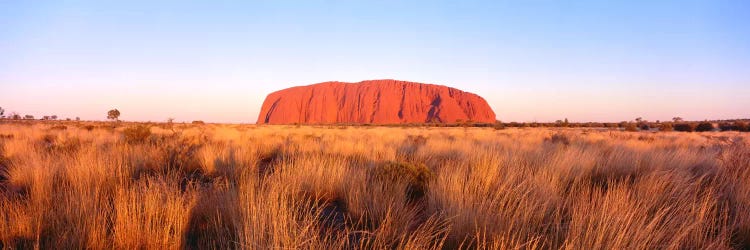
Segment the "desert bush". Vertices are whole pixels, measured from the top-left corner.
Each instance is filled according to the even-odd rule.
[[[54,144],[58,137],[56,134],[44,134],[40,139],[43,145],[48,146],[50,146]]]
[[[671,123],[663,123],[659,126],[659,130],[664,132],[673,131],[674,129]]]
[[[205,122],[204,122],[200,120],[195,120],[197,121],[192,121],[192,124],[195,125],[205,125]]]
[[[734,131],[747,132],[749,129],[747,122],[741,121],[737,121],[733,122],[723,122],[719,124],[719,129],[722,131]]]
[[[570,145],[570,138],[566,135],[561,133],[557,133],[548,138],[547,138],[544,140],[554,144]]]
[[[52,139],[47,146],[47,151],[52,153],[61,154],[66,154],[73,155],[82,147],[83,143],[78,137],[67,137],[60,139]]]
[[[493,125],[493,129],[497,130],[501,130],[505,129],[505,125],[501,122],[497,122]]]
[[[6,158],[2,149],[2,144],[0,144],[0,193],[2,193],[5,189],[5,182],[8,180],[9,176],[9,171],[8,169],[10,165],[10,161],[7,157]]]
[[[709,132],[714,130],[714,126],[712,123],[708,122],[701,122],[695,127],[695,131],[698,132]]]
[[[742,121],[736,121],[734,124],[737,130],[743,132],[749,132],[750,130],[750,125],[747,124],[749,123]]]
[[[163,151],[165,160],[164,165],[169,170],[173,170],[185,172],[191,178],[202,178],[204,174],[202,169],[201,164],[196,156],[198,151],[203,146],[199,144],[195,144],[185,141],[175,141],[177,142],[161,143],[162,146],[160,147]]]
[[[143,124],[133,126],[129,127],[123,130],[123,134],[124,138],[127,143],[142,143],[146,141],[151,135],[151,127]]]
[[[195,192],[191,190],[182,193],[179,187],[172,183],[157,179],[146,179],[134,183],[132,187],[125,189],[119,189],[114,196],[114,209],[116,213],[113,219],[113,237],[115,241],[115,247],[127,249],[162,249],[167,248],[174,249],[186,245],[184,235],[187,230],[190,208],[195,204]]]
[[[422,135],[409,135],[408,137],[407,135],[406,143],[411,144],[417,146],[424,146],[427,142],[428,138],[426,136]]]
[[[67,126],[63,125],[56,125],[49,128],[51,130],[67,130]]]
[[[675,131],[686,132],[694,132],[697,126],[697,124],[693,123],[678,123],[674,125],[674,129]]]
[[[638,131],[638,127],[637,124],[633,123],[627,123],[625,126],[625,131],[632,132],[636,132]]]
[[[238,227],[240,223],[237,219],[239,216],[239,209],[236,191],[226,187],[220,187],[218,188],[210,188],[198,194],[195,204],[189,211],[187,228],[185,234],[185,244],[180,248],[187,249],[235,249],[239,240]]]
[[[750,125],[746,124],[748,123],[743,121],[737,121],[739,122],[735,122],[735,126],[737,126],[737,130],[744,132],[750,132]]]
[[[426,193],[428,189],[428,184],[433,175],[432,171],[428,167],[423,164],[403,162],[397,162],[391,161],[380,165],[374,168],[372,174],[375,179],[382,181],[402,182],[407,184],[407,196],[412,200],[417,200],[422,198]]]
[[[408,135],[399,148],[398,152],[401,157],[408,158],[412,157],[415,153],[427,143],[428,138],[422,135]]]
[[[727,122],[723,122],[718,124],[720,125],[718,126],[721,131],[737,131],[738,129],[735,125],[735,124]]]

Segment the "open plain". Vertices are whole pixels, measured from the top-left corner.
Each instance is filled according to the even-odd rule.
[[[60,122],[18,122],[0,124],[0,244],[3,248],[174,249],[180,248],[311,249],[449,249],[453,248],[564,249],[728,249],[750,247],[750,142],[748,133],[730,132],[683,133],[679,132],[630,132],[603,129],[539,128],[468,128],[218,125]]]

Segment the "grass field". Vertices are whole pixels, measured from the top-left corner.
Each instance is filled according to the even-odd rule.
[[[404,128],[323,126],[319,127],[227,125],[146,125],[141,124],[71,123],[0,123],[0,244],[3,248],[112,249],[242,248],[247,249],[384,249],[735,249],[750,248],[750,133],[726,132],[690,133],[668,132],[630,132],[580,129]]]

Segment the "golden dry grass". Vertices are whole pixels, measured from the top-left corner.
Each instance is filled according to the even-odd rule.
[[[635,133],[601,130],[565,129],[414,128],[252,126],[226,125],[176,125],[175,132],[159,125],[148,128],[150,135],[136,124],[124,124],[116,128],[106,124],[84,124],[0,123],[0,246],[4,248],[123,249],[232,248],[255,249],[386,249],[740,249],[750,247],[750,135],[735,133]]]

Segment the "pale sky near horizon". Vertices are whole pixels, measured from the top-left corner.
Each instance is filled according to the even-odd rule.
[[[11,113],[105,120],[107,110],[118,107],[124,120],[163,121],[170,117],[180,121],[203,120],[209,122],[255,123],[265,95],[278,89],[333,80],[353,82],[372,79],[394,79],[446,85],[482,95],[503,121],[551,121],[567,118],[573,121],[622,121],[642,117],[648,120],[668,120],[677,115],[689,120],[750,118],[750,0],[716,0],[654,1],[650,0],[606,1],[509,0],[496,1],[200,1],[17,1],[0,1],[0,107]]]

